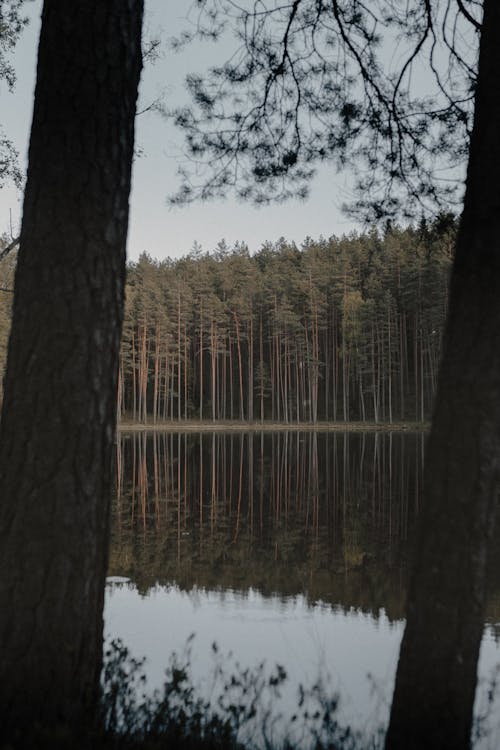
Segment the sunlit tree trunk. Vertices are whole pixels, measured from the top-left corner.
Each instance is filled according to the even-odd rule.
[[[188,412],[188,345],[187,326],[185,322],[184,327],[184,419],[187,420]]]
[[[500,200],[498,177],[500,166],[500,88],[497,81],[500,68],[500,5],[494,0],[485,0],[474,127],[472,135],[463,212],[450,291],[450,308],[432,427],[426,453],[423,502],[420,514],[420,526],[407,605],[407,624],[400,654],[390,723],[386,748],[469,748],[478,656],[483,627],[487,552],[498,500],[500,461],[500,244],[499,222]]]
[[[13,315],[0,434],[0,662],[0,735],[5,745],[28,746],[27,736],[38,724],[43,730],[66,724],[74,733],[92,722],[98,696],[102,648],[102,613],[107,554],[112,456],[116,419],[116,392],[125,277],[125,251],[137,88],[141,64],[142,2],[82,0],[52,0],[44,5],[38,57],[37,77]]]
[[[123,391],[124,387],[123,380],[123,369],[122,364],[120,364],[118,372],[117,398],[117,419],[120,420],[122,416],[123,408]]]
[[[140,418],[145,424],[147,421],[147,396],[148,374],[148,361],[147,338],[147,327],[145,322],[142,328],[140,370],[139,374],[140,386],[140,406],[139,410],[140,414]]]
[[[332,393],[333,401],[333,419],[335,423],[337,420],[338,388],[338,373],[339,369],[338,364],[338,345],[337,322],[334,308],[333,313],[333,319],[332,324],[333,328],[332,337],[333,365],[333,395]]]
[[[230,419],[233,420],[234,416],[234,406],[233,408],[234,400],[233,369],[232,348],[231,337],[232,336],[228,335],[228,341],[229,363],[229,390],[230,410],[229,408],[230,415]]]
[[[180,422],[182,415],[182,354],[181,331],[181,298],[179,292],[178,296],[177,315],[177,413],[178,419]]]
[[[212,419],[215,423],[216,419],[216,347],[216,338],[215,327],[213,317],[211,323],[211,385],[212,407]]]
[[[399,319],[399,331],[400,335],[399,348],[400,348],[399,355],[399,360],[400,368],[399,366],[400,382],[400,418],[403,422],[405,418],[405,402],[404,379],[404,374],[405,370],[404,366],[405,362],[405,353],[406,349],[405,345],[406,327],[404,316],[400,314]]]
[[[163,419],[166,420],[168,413],[168,407],[169,385],[169,371],[170,373],[169,364],[168,341],[167,339],[165,342],[164,373],[163,398]]]
[[[243,422],[244,418],[244,407],[243,384],[243,375],[242,360],[241,347],[239,326],[239,322],[238,317],[235,311],[233,311],[233,315],[235,324],[236,339],[237,347],[238,362],[239,388],[239,399],[240,406],[239,408],[240,418]]]
[[[199,343],[199,416],[201,422],[203,419],[203,305],[201,300],[200,305],[200,320]]]
[[[134,328],[132,328],[131,346],[132,352],[132,381],[133,403],[133,420],[135,421],[137,418],[137,385],[136,381],[137,377],[136,358]]]
[[[250,310],[249,329],[249,340],[248,363],[248,421],[253,423],[254,419],[254,334],[253,313],[253,309]]]
[[[389,301],[387,311],[388,342],[388,359],[387,366],[388,388],[388,413],[389,423],[392,424],[393,420],[392,397],[392,348],[391,325],[391,318],[390,303]]]
[[[155,345],[154,368],[153,404],[153,420],[155,424],[158,418],[159,406],[159,389],[160,367],[160,328],[157,322],[155,333]]]
[[[262,314],[261,312],[259,322],[259,350],[260,372],[260,419],[262,423],[264,420],[264,358],[263,335],[263,331]]]

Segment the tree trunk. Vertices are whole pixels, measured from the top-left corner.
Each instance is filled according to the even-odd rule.
[[[53,0],[44,4],[15,296],[0,436],[0,619],[0,737],[22,748],[36,723],[43,729],[64,725],[75,731],[89,722],[96,708],[101,667],[103,594],[106,569],[111,481],[111,462],[116,419],[116,389],[125,274],[125,253],[136,100],[141,63],[142,2],[83,0]]]
[[[199,345],[199,378],[200,382],[199,389],[199,418],[201,422],[203,419],[203,304],[200,300],[200,322]]]
[[[260,314],[259,331],[259,345],[260,367],[260,421],[263,422],[264,420],[264,369],[263,346],[263,341],[262,318],[262,313]]]
[[[182,360],[181,337],[181,303],[180,292],[178,295],[178,306],[177,310],[178,314],[177,347],[177,356],[178,360],[177,365],[178,365],[177,374],[177,403],[178,421],[180,421],[182,417]]]
[[[249,321],[249,341],[248,364],[248,420],[251,424],[254,420],[254,342],[253,307],[252,309],[251,307]]]
[[[498,494],[500,443],[500,254],[498,224],[500,205],[498,178],[500,167],[500,89],[497,78],[500,67],[500,45],[497,38],[500,27],[500,4],[492,0],[485,0],[475,118],[470,151],[465,198],[450,292],[450,307],[432,429],[426,453],[423,505],[407,608],[407,624],[400,654],[390,723],[385,748],[469,748],[478,654],[483,628],[487,548],[492,531]]]

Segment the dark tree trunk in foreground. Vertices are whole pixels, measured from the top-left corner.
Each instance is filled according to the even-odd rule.
[[[500,211],[500,89],[498,76],[500,69],[500,4],[495,0],[485,0],[475,118],[467,178],[465,201],[451,285],[450,311],[432,429],[426,453],[424,500],[407,608],[407,625],[402,644],[386,748],[469,748],[478,656],[483,627],[487,549],[494,522],[500,466]]]
[[[141,65],[142,0],[47,0],[44,5],[26,189],[0,440],[0,734],[3,742],[15,735],[20,748],[36,722],[49,729],[61,723],[73,730],[91,717],[96,704],[101,663],[103,591],[107,557],[111,451],[114,439],[118,358],[122,318],[126,240],[136,98]]]

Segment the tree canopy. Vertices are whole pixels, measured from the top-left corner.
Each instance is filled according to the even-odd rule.
[[[5,83],[9,91],[13,90],[16,79],[16,74],[10,58],[12,52],[27,21],[27,17],[22,12],[22,6],[25,0],[3,0],[0,4],[0,84]],[[18,155],[16,149],[0,125],[0,189],[8,180],[12,180],[19,186],[22,178],[17,161]]]
[[[184,131],[186,151],[192,163],[181,169],[182,185],[172,200],[177,203],[225,195],[232,190],[240,198],[262,203],[307,195],[308,185],[319,162],[328,161],[355,174],[353,200],[345,207],[362,220],[426,213],[461,202],[461,182],[469,146],[477,71],[478,39],[482,3],[477,0],[449,0],[445,2],[381,0],[369,3],[358,0],[258,0],[249,3],[232,0],[198,0],[191,9],[194,28],[173,41],[174,50],[194,40],[233,40],[233,54],[224,64],[212,67],[207,74],[190,74],[186,81],[193,103],[172,112],[179,127]]]

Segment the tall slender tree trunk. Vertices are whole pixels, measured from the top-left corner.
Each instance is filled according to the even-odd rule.
[[[133,420],[135,421],[137,417],[137,389],[136,378],[137,374],[136,365],[135,349],[134,328],[132,328],[132,337],[131,341],[132,355],[132,380],[133,402]]]
[[[500,463],[500,198],[498,183],[500,167],[500,88],[497,81],[500,68],[500,4],[494,0],[485,0],[474,127],[472,134],[463,214],[458,239],[450,292],[450,308],[432,427],[426,453],[424,493],[413,571],[407,603],[407,624],[400,654],[390,723],[386,743],[386,748],[469,748],[478,656],[483,627],[487,554],[498,498]]]
[[[264,368],[263,345],[263,335],[262,316],[261,312],[259,323],[259,348],[260,370],[260,419],[262,423],[264,420]]]
[[[180,293],[178,293],[177,320],[177,404],[178,420],[180,421],[182,417],[182,357],[181,334],[181,300]]]
[[[147,339],[147,327],[145,322],[142,329],[141,361],[140,362],[140,383],[141,391],[140,395],[142,408],[141,420],[146,424],[147,418],[147,395],[148,373],[148,362]]]
[[[123,405],[123,388],[124,390],[123,381],[123,370],[122,363],[120,363],[118,374],[117,397],[117,418],[118,422],[122,417]]]
[[[405,324],[404,316],[400,313],[399,318],[400,342],[400,355],[399,359],[400,365],[400,418],[403,422],[405,418],[405,405],[404,382],[404,361],[405,363],[404,354],[405,350],[403,334],[403,327]]]
[[[185,322],[184,327],[184,419],[187,420],[188,412],[188,342],[187,329],[187,325]]]
[[[419,394],[418,361],[418,312],[416,312],[414,322],[414,351],[413,355],[414,359],[414,386],[415,408],[415,420],[418,421],[419,417],[419,402],[418,398]]]
[[[137,88],[140,75],[142,2],[83,0],[52,0],[44,5],[38,57],[37,79],[5,391],[0,432],[0,672],[0,735],[5,743],[21,747],[37,723],[44,729],[66,724],[73,732],[91,722],[97,703],[101,667],[104,581],[106,569],[111,483],[111,463],[116,420],[116,390],[125,276],[125,251]]]
[[[212,317],[211,324],[211,335],[210,339],[211,343],[211,386],[212,408],[212,421],[216,422],[216,336],[214,326],[214,321]]]
[[[333,313],[333,339],[332,343],[333,357],[333,419],[335,423],[337,420],[338,390],[339,359],[338,342],[338,331],[336,322],[335,307]]]
[[[377,424],[379,420],[378,397],[378,391],[376,377],[375,354],[374,329],[373,323],[371,329],[371,341],[370,345],[371,359],[372,381],[373,397],[373,407],[374,419]]]
[[[297,338],[295,338],[295,370],[296,402],[296,422],[300,424],[300,388],[299,365],[299,354],[298,347]]]
[[[170,389],[170,365],[168,353],[168,338],[165,342],[165,381],[163,385],[163,420],[167,419],[168,411],[168,396]]]
[[[155,346],[154,369],[153,405],[153,422],[156,423],[158,417],[159,407],[159,393],[160,371],[160,327],[157,322],[155,333]]]
[[[230,334],[228,334],[229,372],[229,388],[230,410],[230,418],[232,422],[234,415],[234,410],[233,406],[234,402],[234,388],[233,381],[234,383],[233,368],[232,349],[231,338]]]
[[[391,329],[391,322],[390,305],[389,303],[387,313],[388,339],[388,357],[387,366],[388,388],[388,411],[389,423],[392,424],[393,420],[392,397],[392,352]]]
[[[239,410],[240,414],[240,418],[243,422],[244,418],[244,407],[243,384],[243,370],[242,365],[241,346],[239,328],[239,322],[238,317],[235,310],[233,314],[235,325],[236,338],[237,346],[238,364],[239,382],[239,402],[240,406]]]
[[[248,364],[248,420],[251,424],[254,420],[254,345],[254,335],[253,314],[253,310],[252,306],[250,310],[249,327],[249,341]]]
[[[203,419],[203,311],[202,304],[201,302],[200,315],[199,353],[199,416],[201,422]]]

